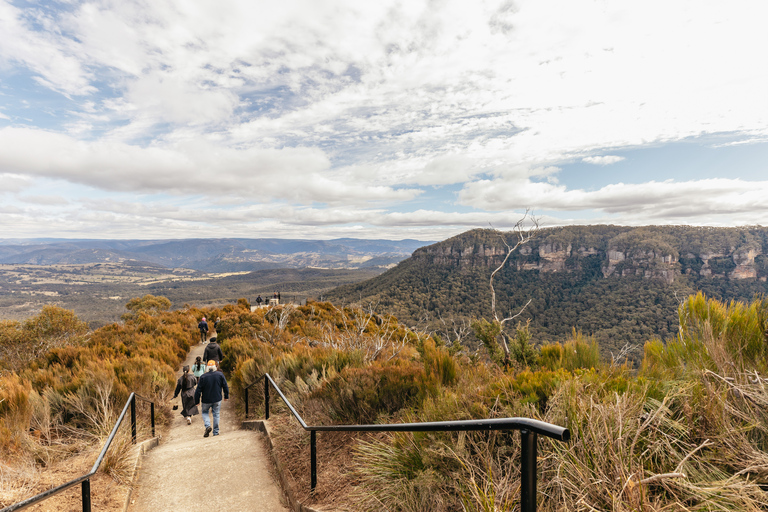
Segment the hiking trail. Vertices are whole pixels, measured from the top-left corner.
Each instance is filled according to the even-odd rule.
[[[167,512],[190,511],[225,512],[255,511],[288,512],[284,495],[273,475],[270,461],[259,432],[242,429],[231,400],[221,402],[220,435],[205,437],[202,415],[192,416],[192,424],[188,425],[178,409],[173,411],[170,428],[157,447],[144,455],[127,512]],[[202,356],[206,344],[198,343],[191,348],[183,365],[193,365],[196,356]],[[172,401],[180,405],[180,396]]]

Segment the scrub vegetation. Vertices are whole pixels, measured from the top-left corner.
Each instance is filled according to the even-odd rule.
[[[70,311],[53,306],[45,306],[41,313],[22,322],[0,321],[0,466],[0,478],[3,482],[0,506],[6,506],[43,490],[50,486],[40,481],[40,471],[50,468],[57,471],[76,460],[87,459],[90,468],[130,394],[134,392],[159,404],[157,421],[164,424],[170,416],[167,405],[175,384],[175,370],[197,336],[197,310],[169,312],[171,303],[167,298],[147,296],[129,301],[123,321],[92,331]],[[123,481],[131,449],[130,426],[125,422],[102,467],[103,471],[118,481]],[[138,400],[137,409],[141,437],[148,436],[149,408]],[[70,478],[52,483],[57,486]],[[70,477],[85,474],[87,469]]]
[[[167,415],[177,366],[197,337],[196,323],[199,316],[221,317],[218,334],[233,396],[243,408],[243,388],[268,371],[309,424],[341,424],[415,422],[525,416],[568,427],[573,439],[566,444],[539,437],[538,482],[539,511],[765,510],[768,505],[768,382],[768,300],[724,303],[699,294],[690,296],[678,306],[679,334],[666,340],[646,339],[639,369],[619,357],[603,360],[596,340],[575,330],[565,341],[549,343],[537,340],[523,321],[509,335],[510,360],[499,357],[491,342],[473,350],[461,342],[466,325],[430,332],[407,328],[394,317],[371,308],[347,307],[327,302],[252,308],[245,299],[221,308],[171,310],[164,298],[149,296],[131,301],[121,323],[90,331],[69,312],[54,307],[25,322],[5,322],[0,326],[3,372],[0,378],[0,445],[4,481],[33,488],[19,468],[43,468],[86,450],[107,432],[118,409],[132,390],[157,400]],[[309,438],[273,394],[270,423],[279,457],[301,499],[337,510],[444,511],[510,511],[518,509],[520,438],[517,432],[359,434],[318,433],[318,489],[309,494]],[[493,323],[478,317],[473,323],[475,332],[494,340]],[[261,385],[252,389],[250,407],[259,416],[263,410]],[[5,490],[2,505],[24,496]],[[119,478],[120,457],[114,456],[113,478]]]
[[[764,510],[768,503],[768,407],[764,376],[768,369],[768,301],[725,304],[699,294],[688,297],[678,308],[680,331],[675,338],[645,342],[641,369],[633,369],[622,360],[602,361],[596,341],[575,331],[566,342],[535,345],[525,324],[519,324],[511,344],[512,364],[504,365],[488,351],[472,352],[443,335],[405,330],[394,318],[355,308],[340,308],[328,303],[311,303],[305,307],[231,313],[222,321],[223,350],[236,394],[266,371],[275,378],[309,424],[403,422],[519,416],[531,417],[569,427],[574,439],[567,444],[539,438],[539,510],[671,510]],[[354,438],[328,433],[318,433],[319,484],[314,498],[308,493],[308,437],[273,399],[274,421],[279,453],[305,498],[346,510],[453,511],[515,511],[519,497],[519,435],[515,433],[442,433],[361,435]],[[350,451],[337,465],[338,451]]]

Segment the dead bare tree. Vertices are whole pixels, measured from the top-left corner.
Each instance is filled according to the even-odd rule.
[[[337,313],[343,327],[339,327],[327,322],[323,323],[320,344],[343,350],[359,350],[362,354],[365,361],[372,361],[385,356],[387,361],[398,355],[408,344],[408,331],[399,329],[396,325],[380,317],[376,312],[377,304],[369,303],[366,309],[361,306],[350,308],[333,306]]]
[[[264,329],[260,332],[256,336],[263,341],[274,345],[276,341],[285,330],[290,320],[297,308],[294,304],[287,304],[283,305],[271,305],[264,316],[269,320],[270,330]]]
[[[507,240],[503,233],[491,226],[493,230],[501,240],[506,248],[506,254],[502,262],[491,274],[489,281],[491,292],[491,310],[495,324],[494,328],[486,331],[488,335],[500,341],[500,345],[503,352],[503,362],[506,367],[510,360],[510,351],[507,336],[504,330],[506,323],[520,316],[531,302],[530,299],[517,313],[501,318],[497,310],[496,291],[494,285],[494,277],[504,268],[513,252],[522,246],[530,242],[537,234],[539,230],[539,221],[527,208],[522,218],[518,220],[513,229],[516,236],[516,242],[512,246]],[[481,340],[487,345],[490,340]],[[475,329],[477,335],[478,329]]]

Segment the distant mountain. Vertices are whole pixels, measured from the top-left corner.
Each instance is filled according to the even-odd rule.
[[[185,268],[208,272],[250,271],[277,268],[303,268],[310,267],[340,269],[367,268],[376,267],[387,268],[410,256],[415,249],[432,243],[414,240],[391,241],[387,240],[369,240],[344,238],[332,240],[266,239],[195,239],[173,240],[0,240],[0,264],[33,264],[38,265],[81,264],[129,261],[140,261],[171,268]]]
[[[740,228],[708,228],[677,226],[649,226],[636,228],[616,226],[576,226],[541,230],[533,241],[515,252],[495,280],[499,314],[517,312],[530,299],[531,303],[520,319],[531,319],[531,329],[537,342],[558,341],[569,336],[573,328],[595,335],[605,352],[616,352],[626,343],[638,346],[653,337],[668,337],[677,333],[677,301],[700,289],[711,297],[723,300],[751,300],[755,295],[768,293],[768,229],[760,227]],[[344,302],[377,303],[382,311],[391,311],[404,321],[439,328],[442,320],[475,317],[491,318],[489,278],[507,252],[498,232],[480,229],[470,231],[444,241],[417,249],[412,256],[386,272],[365,282],[342,286],[326,294],[329,299]],[[505,233],[507,240],[514,245],[515,233]]]

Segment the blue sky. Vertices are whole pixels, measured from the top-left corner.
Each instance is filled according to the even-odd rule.
[[[530,208],[543,226],[578,224],[680,224],[726,226],[768,224],[768,33],[762,27],[768,8],[763,2],[547,0],[383,0],[379,2],[304,0],[262,1],[0,0],[0,237],[131,238],[242,237],[325,238],[344,237],[439,240],[476,227],[510,228]]]

